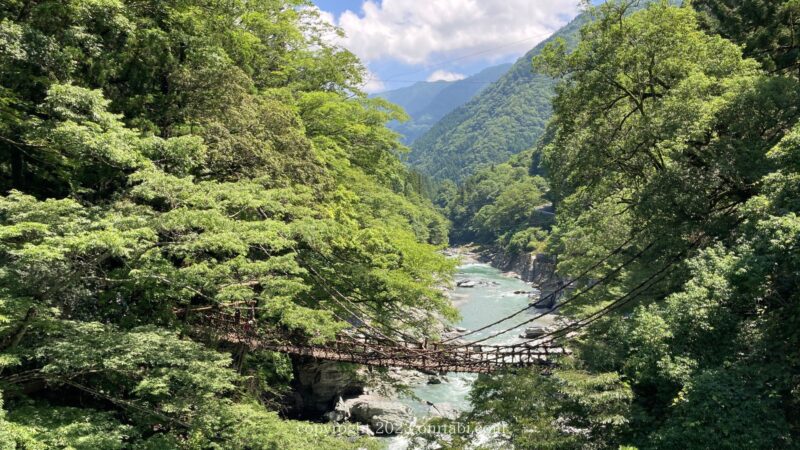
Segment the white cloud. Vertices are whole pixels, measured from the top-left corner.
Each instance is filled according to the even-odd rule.
[[[365,0],[360,14],[347,10],[339,16],[335,23],[345,31],[346,36],[342,44],[367,62],[387,58],[399,60],[408,64],[422,64],[432,62],[432,57],[438,54],[471,55],[478,53],[485,59],[495,59],[524,52],[565,24],[567,20],[579,13],[578,0],[387,0],[381,1]]]
[[[336,23],[335,18],[333,14],[327,11],[322,10],[315,6],[311,6],[312,9],[316,10],[319,15],[320,20],[321,20],[330,24],[334,24]]]
[[[441,81],[455,81],[464,79],[466,77],[465,75],[444,70],[435,70],[427,79],[428,82]]]
[[[377,75],[372,72],[367,70],[364,81],[361,87],[362,90],[367,93],[375,93],[380,92],[385,90],[386,88],[385,84],[379,79]]]

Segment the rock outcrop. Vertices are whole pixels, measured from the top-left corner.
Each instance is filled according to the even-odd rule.
[[[439,417],[447,419],[454,420],[459,417],[459,411],[456,407],[449,403],[444,402],[440,403],[433,403],[429,404],[429,415],[432,417]]]
[[[318,418],[332,410],[338,398],[348,396],[359,395],[364,392],[365,384],[363,378],[355,367],[332,361],[323,361],[305,358],[296,358],[293,362],[295,377],[293,389],[295,394],[295,408],[297,415],[306,418]]]
[[[527,253],[510,254],[500,249],[493,248],[479,253],[479,259],[483,262],[487,263],[500,270],[517,274],[521,280],[531,283],[539,289],[542,301],[538,306],[549,309],[563,295],[563,291],[554,296],[549,295],[560,287],[563,280],[556,275],[556,260],[551,256],[538,253]]]
[[[366,394],[351,398],[338,401],[334,411],[346,420],[367,424],[375,434],[392,434],[401,433],[411,422],[413,417],[411,409],[398,401],[372,394]]]

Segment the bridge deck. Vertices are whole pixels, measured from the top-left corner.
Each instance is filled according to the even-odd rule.
[[[446,344],[409,342],[343,334],[334,341],[319,345],[313,345],[261,330],[251,324],[228,315],[218,313],[203,315],[199,328],[228,342],[245,345],[253,349],[265,349],[295,355],[325,360],[348,362],[370,366],[397,367],[428,371],[449,372],[487,373],[509,368],[552,364],[553,358],[567,352],[559,347],[512,345],[472,345],[468,343],[452,343]]]

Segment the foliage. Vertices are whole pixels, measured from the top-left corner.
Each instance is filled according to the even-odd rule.
[[[509,70],[511,64],[504,64],[484,69],[480,72],[462,80],[450,81],[418,82],[411,86],[375,94],[375,96],[384,98],[402,107],[411,118],[404,122],[396,121],[391,122],[387,125],[402,135],[402,140],[406,145],[410,145],[438,122],[441,118],[470,100],[486,87],[496,81]]]
[[[633,14],[634,1],[609,2],[596,10],[597,20],[582,29],[580,42],[572,53],[566,43],[554,41],[534,61],[539,70],[561,79],[553,103],[554,114],[541,153],[557,215],[549,247],[558,253],[560,274],[569,277],[588,272],[577,288],[620,271],[561,310],[576,321],[597,311],[597,319],[566,341],[574,353],[547,374],[518,373],[480,380],[473,397],[475,412],[463,417],[484,425],[501,421],[509,424],[508,443],[517,448],[616,448],[663,449],[692,448],[757,449],[798,448],[800,436],[798,389],[798,333],[800,270],[800,158],[800,86],[792,71],[792,49],[783,48],[791,26],[784,21],[795,2],[693,2],[699,11],[658,1]],[[464,435],[444,447],[466,448],[475,435]],[[612,303],[616,298],[634,292],[627,302]]]
[[[745,55],[761,61],[764,69],[772,73],[781,73],[796,77],[800,76],[800,2],[793,0],[693,0],[692,5],[699,13],[703,25],[712,31],[743,46]]]
[[[452,242],[457,243],[476,242],[486,244],[498,245],[512,252],[528,251],[540,248],[546,237],[546,229],[550,224],[551,215],[542,209],[548,203],[545,197],[548,190],[547,184],[542,177],[529,175],[528,165],[531,163],[532,153],[527,151],[513,157],[507,162],[479,170],[457,187],[451,182],[442,183],[436,201],[452,222]]]
[[[458,182],[466,178],[481,168],[504,162],[513,155],[532,147],[543,133],[551,112],[550,100],[553,94],[554,80],[546,75],[531,70],[530,61],[532,57],[539,54],[548,41],[561,37],[569,41],[576,40],[579,27],[588,20],[588,16],[581,15],[518,60],[510,70],[464,105],[447,114],[428,131],[414,142],[409,157],[409,164],[437,182],[447,179]]]
[[[551,375],[545,373],[540,369],[525,370],[493,376],[480,376],[469,396],[475,410],[464,414],[458,420],[468,424],[460,428],[466,432],[457,434],[451,442],[438,442],[450,448],[467,448],[476,438],[476,433],[498,423],[502,423],[501,431],[486,448],[570,449],[579,448],[610,448],[628,421],[632,392],[626,382],[616,373],[591,374],[584,371],[564,368]]]
[[[9,415],[0,416],[4,447],[145,448],[315,448],[346,448],[364,445],[335,437],[327,426],[314,438],[269,409],[291,379],[290,361],[267,353],[252,354],[195,332],[179,313],[184,309],[255,302],[258,326],[318,343],[349,326],[347,302],[357,302],[377,327],[426,334],[435,318],[456,315],[437,286],[451,274],[452,264],[436,251],[447,239],[447,225],[423,194],[419,177],[405,169],[398,157],[405,150],[385,123],[404,117],[398,107],[358,91],[364,70],[354,56],[322,39],[331,29],[304,0],[166,1],[73,0],[4,3],[0,8],[0,263],[0,381]],[[411,309],[422,312],[400,325]]]

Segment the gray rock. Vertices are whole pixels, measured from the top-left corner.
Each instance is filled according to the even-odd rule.
[[[358,434],[362,436],[368,436],[372,437],[376,435],[368,425],[358,425],[357,430]]]
[[[547,327],[536,326],[532,326],[534,327],[529,327],[524,330],[524,332],[520,334],[521,338],[529,339],[533,339],[538,338],[542,336],[548,332]]]
[[[337,408],[347,411],[349,418],[354,421],[369,425],[372,430],[377,434],[393,434],[400,433],[406,427],[412,418],[412,412],[409,407],[393,400],[375,395],[362,395],[357,397],[343,401]]]
[[[418,385],[427,383],[428,378],[427,374],[414,370],[391,368],[388,371],[388,376],[392,381],[406,385]]]
[[[431,404],[429,410],[429,414],[434,417],[440,417],[452,420],[454,420],[459,416],[459,411],[451,403],[439,403]]]
[[[402,433],[405,428],[408,424],[409,421],[394,415],[376,415],[371,418],[369,422],[369,426],[374,433],[378,435],[392,435]]]
[[[336,362],[311,360],[299,360],[295,365],[295,389],[300,395],[302,399],[302,409],[309,415],[321,415],[329,411],[338,397],[361,394],[364,390],[364,383],[353,371]]]
[[[347,418],[346,412],[339,409],[334,409],[333,411],[329,411],[324,414],[323,418],[326,422],[339,423],[344,422]]]
[[[456,283],[457,287],[468,288],[474,288],[477,284],[477,282],[473,280],[461,280]]]

